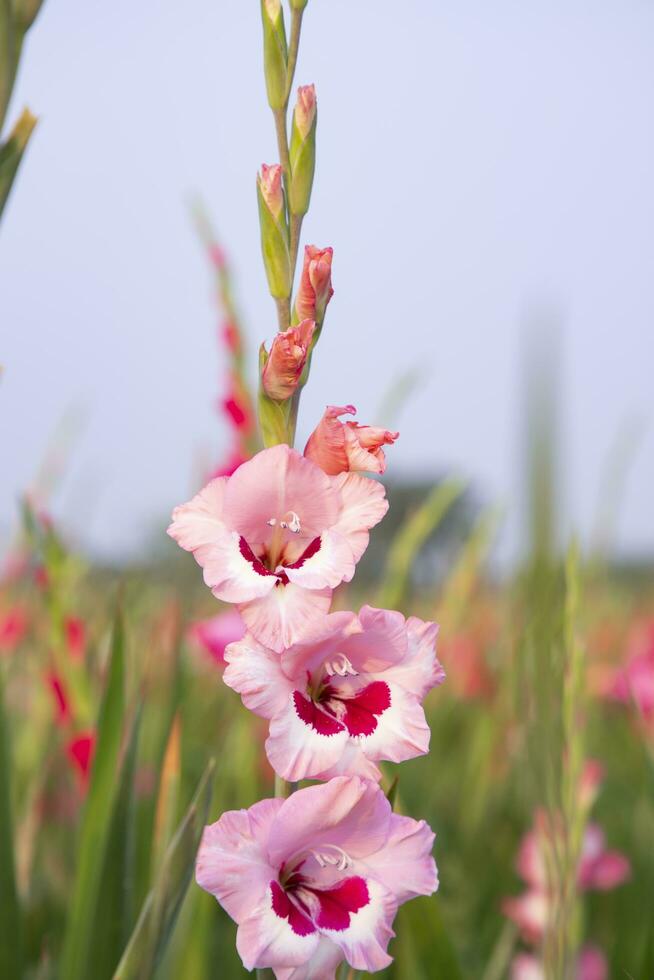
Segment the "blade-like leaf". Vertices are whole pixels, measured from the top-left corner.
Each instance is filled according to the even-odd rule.
[[[99,717],[96,752],[92,768],[89,790],[82,819],[77,860],[77,869],[64,944],[61,973],[68,980],[76,980],[90,975],[89,955],[93,941],[93,929],[98,907],[98,900],[109,835],[120,784],[118,775],[124,712],[124,636],[122,618],[118,612],[114,625],[111,653],[107,682]]]
[[[193,872],[198,848],[207,817],[211,798],[214,763],[210,761],[204,773],[189,808],[167,850],[153,888],[147,897],[135,929],[114,976],[114,980],[132,980],[151,977],[169,939]]]
[[[37,121],[27,108],[25,109],[18,120],[6,143],[0,146],[0,217],[1,217],[25,149]]]
[[[133,875],[134,871],[133,851],[135,843],[134,776],[142,713],[139,707],[133,722],[120,781],[120,786],[106,850],[94,932],[94,938],[90,959],[90,969],[94,980],[111,977],[134,925]]]
[[[0,135],[2,129],[13,86],[15,74],[16,36],[11,0],[0,0]]]
[[[178,712],[173,719],[164,756],[155,815],[154,837],[152,851],[152,866],[155,870],[160,864],[175,828],[177,818],[181,775],[181,724]]]
[[[382,608],[397,608],[401,605],[409,580],[410,573],[417,555],[427,539],[436,529],[454,503],[462,494],[466,488],[464,483],[455,479],[448,479],[436,485],[425,501],[414,513],[409,516],[397,533],[389,549],[385,572],[377,603]]]
[[[21,918],[15,876],[11,805],[11,775],[10,754],[8,742],[8,728],[5,717],[4,692],[1,671],[0,674],[0,922],[0,977],[22,977],[21,926]]]

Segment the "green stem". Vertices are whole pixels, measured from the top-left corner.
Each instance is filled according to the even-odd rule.
[[[285,104],[287,107],[294,78],[297,61],[301,30],[303,14],[304,10],[298,10],[294,8],[291,17],[291,30],[289,44],[287,66],[287,79]]]
[[[293,789],[293,784],[288,782],[280,777],[278,774],[275,774],[274,791],[275,797],[286,798],[290,795]]]

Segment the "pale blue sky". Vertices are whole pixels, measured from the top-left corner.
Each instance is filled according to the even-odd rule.
[[[643,427],[617,528],[620,550],[638,554],[654,547],[654,275],[654,4],[648,0],[403,0],[309,0],[297,83],[316,82],[320,107],[317,182],[304,240],[334,247],[334,298],[302,409],[301,432],[306,436],[326,403],[356,403],[363,421],[376,422],[376,409],[397,370],[425,365],[430,377],[403,410],[391,467],[411,472],[453,469],[472,477],[483,494],[508,508],[507,541],[518,541],[521,323],[531,308],[554,308],[562,318],[564,457],[563,493],[568,521],[587,533],[594,520],[602,471],[622,425]],[[262,80],[257,0],[85,0],[48,0],[28,41],[11,115],[25,102],[42,117],[0,231],[0,359],[6,369],[0,387],[0,541],[10,533],[18,493],[30,483],[58,421],[71,408],[86,419],[54,509],[83,544],[105,555],[135,554],[171,506],[189,495],[199,457],[219,457],[228,435],[212,410],[220,373],[210,276],[187,214],[188,195],[201,191],[232,256],[253,346],[275,330],[260,260],[254,181],[258,165],[275,160],[273,131]]]

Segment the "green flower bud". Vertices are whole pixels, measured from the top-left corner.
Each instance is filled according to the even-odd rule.
[[[282,109],[286,100],[287,74],[287,45],[281,0],[261,0],[261,7],[263,26],[264,48],[264,71],[269,105],[273,109]]]
[[[259,211],[262,253],[271,295],[276,299],[287,299],[291,292],[291,277],[288,228],[282,181],[282,169],[280,165],[264,166],[257,178],[257,194]]]
[[[308,211],[315,169],[315,149],[317,114],[316,98],[314,84],[298,88],[298,97],[294,112],[290,145],[290,173],[289,204],[291,213],[295,215],[304,215]]]
[[[259,358],[260,376],[261,380],[258,397],[258,415],[263,445],[267,448],[282,443],[292,444],[293,410],[293,400],[279,401],[272,398],[267,394],[263,382],[263,378],[269,357],[264,344],[260,347]]]

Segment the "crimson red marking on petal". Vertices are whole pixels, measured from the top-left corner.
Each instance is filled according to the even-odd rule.
[[[321,544],[321,539],[319,535],[318,537],[314,538],[296,561],[286,566],[287,568],[298,569],[309,559],[315,555],[320,550]]]
[[[342,724],[336,719],[327,714],[323,711],[312,701],[304,697],[298,690],[293,692],[293,699],[296,712],[299,718],[307,725],[322,735],[329,736],[337,734],[344,730]]]
[[[311,921],[291,902],[286,894],[277,881],[272,880],[270,884],[272,895],[272,906],[273,910],[278,917],[283,919],[287,919],[292,930],[296,934],[302,936],[308,935],[315,932],[315,927]]]
[[[257,558],[244,537],[241,536],[239,540],[239,549],[242,556],[249,562],[256,573],[262,576],[273,576],[276,574],[265,568],[261,560]]]
[[[366,882],[362,877],[354,876],[341,882],[334,888],[323,891],[312,890],[320,904],[320,909],[316,920],[318,927],[342,932],[350,926],[350,914],[354,913],[369,904],[370,898]]]
[[[347,700],[343,699],[346,710],[343,720],[351,736],[362,735],[371,735],[377,728],[377,717],[390,707],[391,701],[390,689],[387,684],[381,681],[375,681],[364,688],[353,697]]]

